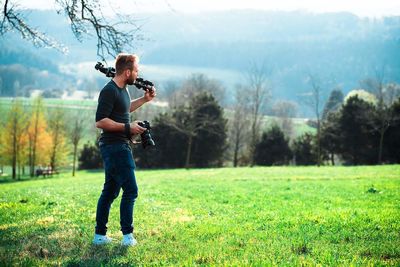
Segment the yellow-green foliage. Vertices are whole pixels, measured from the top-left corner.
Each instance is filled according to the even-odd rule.
[[[377,103],[377,99],[376,98],[373,94],[366,91],[362,89],[357,89],[350,91],[346,96],[344,100],[345,104],[349,98],[352,97],[357,96],[358,98],[363,100],[369,103],[374,105]]]

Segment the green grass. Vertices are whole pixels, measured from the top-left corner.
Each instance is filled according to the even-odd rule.
[[[282,265],[286,266],[303,265],[343,266],[356,265],[400,265],[400,165],[368,167],[305,167],[239,168],[138,171],[139,196],[135,208],[135,232],[139,245],[133,248],[124,248],[119,245],[121,234],[119,230],[119,196],[111,210],[108,234],[117,240],[110,245],[99,247],[91,245],[93,235],[96,203],[102,188],[103,172],[79,172],[78,177],[73,178],[66,174],[50,179],[43,179],[19,182],[0,183],[0,266],[17,265],[109,266],[122,265],[234,265]]]

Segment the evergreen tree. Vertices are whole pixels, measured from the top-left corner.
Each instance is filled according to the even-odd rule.
[[[164,113],[157,116],[152,123],[151,135],[156,145],[153,149],[143,149],[142,145],[138,144],[134,147],[133,154],[135,158],[136,164],[138,167],[147,168],[177,168],[184,167],[185,162],[187,137],[184,133],[171,126],[171,121],[174,121],[176,114],[169,115],[171,114]]]
[[[103,164],[102,158],[99,149],[97,145],[92,145],[88,143],[87,142],[82,150],[78,160],[79,160],[79,169],[97,169],[102,168]]]
[[[384,157],[384,161],[390,163],[395,163],[400,164],[400,99],[399,97],[395,103],[391,106],[393,117],[392,122],[387,131],[386,136],[384,143],[385,150]]]
[[[332,112],[332,111],[327,114],[327,116],[323,122],[321,128],[321,147],[323,151],[322,153],[327,155],[330,160],[332,165],[335,165],[335,159],[334,161],[335,154],[339,154],[341,149],[340,143],[342,142],[341,137],[340,125],[339,124],[340,112]]]
[[[223,162],[223,154],[226,148],[226,140],[227,136],[226,131],[226,126],[227,122],[223,115],[223,110],[212,95],[207,93],[201,93],[194,98],[191,102],[191,106],[193,109],[193,118],[194,122],[198,127],[198,131],[194,137],[192,162],[194,166],[199,167],[221,166]]]
[[[190,101],[189,105],[183,105],[176,108],[172,115],[162,114],[155,118],[151,132],[152,137],[156,144],[154,150],[144,150],[140,145],[136,147],[133,153],[138,167],[156,167],[160,168],[169,167],[187,167],[194,166],[199,167],[218,166],[222,165],[223,152],[226,147],[226,121],[223,117],[223,111],[212,95],[203,92],[199,94]]]
[[[343,106],[339,120],[339,124],[341,136],[341,156],[348,164],[373,164],[377,163],[377,158],[376,156],[378,149],[379,138],[374,130],[374,119],[375,109],[373,105],[361,99],[356,95],[347,99],[346,103]]]
[[[288,144],[288,140],[286,139],[282,130],[275,124],[271,129],[263,133],[260,142],[256,146],[255,150],[254,159],[255,164],[260,165],[265,165],[269,166],[274,165],[283,165],[288,163],[292,155],[291,151]]]
[[[343,102],[344,96],[341,90],[339,89],[336,89],[332,90],[327,102],[326,103],[324,107],[322,118],[324,120],[326,119],[330,112],[333,112],[338,111],[338,110]]]
[[[296,165],[316,165],[318,162],[318,155],[316,151],[316,144],[315,146],[316,137],[313,135],[309,133],[305,133],[297,138],[293,141],[293,152],[295,159]]]

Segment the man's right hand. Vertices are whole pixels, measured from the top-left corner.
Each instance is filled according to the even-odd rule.
[[[134,121],[136,122],[131,122],[130,125],[130,130],[132,135],[139,134],[140,134],[147,130],[146,128],[142,127],[139,125],[138,124],[139,121]]]

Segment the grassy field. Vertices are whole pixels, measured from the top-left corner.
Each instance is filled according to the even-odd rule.
[[[135,235],[140,245],[131,249],[119,246],[121,235],[119,231],[119,197],[113,205],[110,216],[109,235],[116,239],[112,244],[101,247],[90,245],[93,235],[96,203],[102,187],[103,172],[79,172],[77,177],[73,178],[65,174],[55,178],[18,182],[4,182],[0,184],[0,266],[20,265],[24,266],[41,265],[83,266],[156,265],[275,265],[294,266],[302,265],[345,266],[400,265],[400,166],[350,167],[305,167],[239,168],[138,171],[139,196],[135,208]]]

